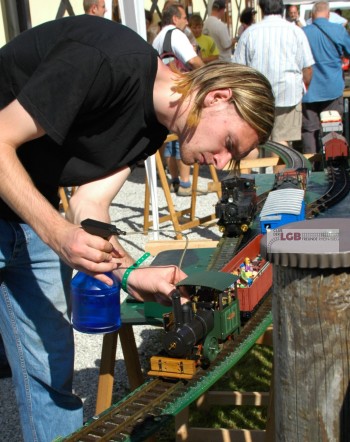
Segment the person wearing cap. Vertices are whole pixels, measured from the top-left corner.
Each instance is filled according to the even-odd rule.
[[[203,34],[208,35],[213,38],[219,50],[219,60],[226,61],[231,61],[232,49],[236,43],[236,39],[231,37],[230,37],[227,25],[223,21],[225,14],[226,4],[225,0],[215,0],[212,5],[211,15],[207,19],[204,24],[203,30]]]
[[[254,8],[248,7],[244,9],[240,15],[240,20],[241,24],[237,32],[237,36],[240,37],[245,30],[254,23],[255,23],[255,19],[257,11]]]

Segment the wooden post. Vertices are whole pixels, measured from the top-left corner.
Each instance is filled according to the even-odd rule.
[[[328,246],[325,242],[323,252],[315,251],[313,245],[305,246],[305,242],[300,242],[300,250],[294,250],[286,252],[286,244],[274,242],[274,249],[265,244],[262,248],[262,254],[274,263],[273,294],[273,307],[275,391],[275,439],[280,442],[329,441],[350,441],[350,391],[349,387],[350,371],[350,244],[350,220],[342,219],[321,219],[292,224],[282,227],[290,229],[339,229],[339,253],[327,253]]]

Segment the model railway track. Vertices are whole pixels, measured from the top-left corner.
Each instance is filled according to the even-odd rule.
[[[220,239],[209,262],[207,270],[214,270],[218,271],[222,269],[232,258],[236,254],[239,249],[243,239],[244,235],[240,235],[242,236],[229,238],[230,237],[224,237]]]
[[[200,396],[217,381],[236,363],[241,359],[272,322],[271,311],[271,295],[268,294],[257,312],[246,324],[242,329],[240,334],[226,342],[223,349],[207,370],[200,368],[193,378],[189,381],[179,380],[156,379],[145,383],[120,402],[90,421],[81,429],[72,435],[59,440],[67,442],[109,442],[130,441],[134,442],[143,441],[157,430],[172,416],[177,414]]]
[[[302,154],[279,143],[271,141],[269,141],[263,146],[263,149],[274,153],[282,159],[286,166],[286,168],[295,169],[304,168],[309,169],[311,168],[310,163]],[[258,196],[257,207],[257,214],[259,214],[262,209],[270,191],[270,190],[263,193]]]
[[[350,192],[350,181],[349,168],[347,159],[332,161],[327,167],[327,171],[329,182],[329,186],[326,193],[312,203],[308,204],[306,208],[306,218],[308,219],[312,218],[328,208],[336,204],[344,198]],[[292,168],[296,169],[301,168],[310,168],[310,163],[303,155],[292,149],[289,149],[279,143],[268,141],[263,147],[267,150],[276,154],[283,160],[287,168]],[[270,191],[268,191],[259,195],[257,205],[257,214],[259,214]]]
[[[327,192],[322,196],[312,203],[309,204],[306,209],[306,218],[310,219],[319,214],[319,213],[336,204],[344,198],[350,192],[350,178],[347,160],[342,162],[336,162],[330,165],[327,169],[329,184]]]
[[[262,147],[263,149],[268,151],[274,153],[283,160],[287,168],[297,169],[300,168],[306,168],[311,169],[310,163],[302,154],[295,150],[287,147],[279,143],[271,141],[267,141]]]
[[[225,342],[223,349],[212,363],[208,369],[199,368],[192,380],[157,379],[148,381],[121,401],[90,421],[81,429],[72,435],[59,440],[67,442],[115,442],[119,441],[128,442],[144,441],[158,429],[171,417],[179,413],[207,390],[241,359],[272,322],[271,309],[271,296],[268,292],[253,316],[242,326],[240,334]],[[345,167],[335,167],[329,172],[330,182],[329,189],[325,195],[308,207],[312,216],[327,207],[338,201],[350,190],[349,174]],[[221,238],[208,266],[208,270],[219,270],[251,239],[248,233],[235,238]],[[281,157],[289,168],[308,167],[303,156],[282,146],[277,143],[269,142],[266,147]],[[264,200],[264,194],[258,198],[261,205]]]

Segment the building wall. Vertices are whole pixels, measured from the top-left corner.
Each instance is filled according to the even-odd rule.
[[[61,0],[29,0],[31,18],[32,26],[34,26],[55,19],[60,6]],[[192,0],[193,8],[193,13],[200,13],[203,18],[205,14],[205,6],[203,0]],[[1,7],[1,0],[0,2],[0,47],[6,43],[6,38],[4,28],[4,18]],[[83,6],[83,0],[69,0],[75,14],[76,15],[84,13]],[[236,23],[238,14],[236,1],[231,1],[232,9],[232,34],[234,34],[236,29]],[[108,11],[105,18],[111,18],[113,0],[105,0]],[[152,0],[143,0],[144,2],[145,9],[150,9],[152,5]],[[165,0],[158,0],[159,9],[162,10]],[[242,10],[244,1],[240,1]],[[206,1],[210,5],[212,0]]]

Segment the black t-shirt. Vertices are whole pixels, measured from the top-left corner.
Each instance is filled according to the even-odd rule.
[[[103,177],[152,154],[161,146],[169,131],[157,121],[153,105],[153,87],[157,70],[157,52],[131,29],[107,19],[86,15],[56,20],[39,26],[21,34],[0,50],[0,70],[2,77],[0,84],[0,108],[4,107],[16,98],[44,129],[47,135],[39,139],[24,144],[18,150],[18,156],[38,188],[53,205],[57,207],[59,200],[57,195],[58,187],[80,185]],[[11,220],[19,219],[0,199],[0,218]]]

